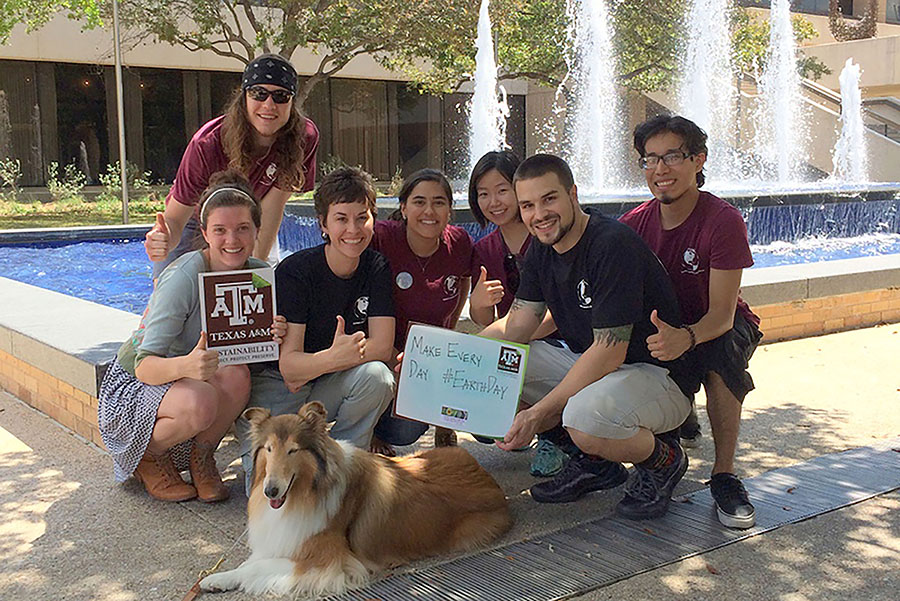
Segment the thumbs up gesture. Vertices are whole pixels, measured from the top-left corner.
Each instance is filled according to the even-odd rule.
[[[147,255],[150,260],[156,262],[164,260],[169,252],[169,243],[170,241],[169,230],[163,213],[159,212],[156,215],[156,221],[152,228],[146,233],[144,245]]]
[[[500,280],[487,280],[487,271],[485,267],[481,266],[480,274],[470,296],[470,307],[478,309],[492,307],[499,303],[503,299],[504,289]]]
[[[647,345],[652,357],[662,361],[671,361],[676,359],[689,349],[691,345],[691,336],[685,328],[675,328],[664,321],[658,316],[658,312],[654,309],[651,313],[650,320],[658,332],[646,338]]]
[[[201,332],[200,338],[192,351],[185,357],[186,361],[186,377],[195,379],[205,381],[214,375],[218,367],[218,353],[214,350],[208,350],[207,345],[207,332]]]
[[[336,318],[336,328],[332,344],[329,350],[335,363],[335,371],[343,370],[358,365],[363,362],[365,358],[366,338],[364,332],[356,332],[349,335],[345,333],[345,324],[344,319],[340,314]]]

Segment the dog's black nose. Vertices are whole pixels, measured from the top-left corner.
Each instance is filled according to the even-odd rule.
[[[268,485],[264,491],[266,496],[271,499],[276,499],[280,497],[280,490],[278,486],[274,485]]]

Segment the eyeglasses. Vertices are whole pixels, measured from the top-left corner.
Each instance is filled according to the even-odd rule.
[[[640,168],[646,170],[655,169],[661,159],[666,166],[676,166],[681,164],[686,159],[695,155],[681,150],[680,150],[668,152],[661,157],[654,155],[649,155],[638,159],[638,164]]]
[[[271,96],[275,104],[286,104],[292,99],[293,95],[291,92],[281,89],[269,90],[260,86],[251,86],[246,89],[246,92],[249,97],[255,101],[260,102],[264,102]]]
[[[508,292],[514,296],[520,284],[520,278],[518,261],[515,255],[508,251],[503,260],[503,268],[506,274]]]

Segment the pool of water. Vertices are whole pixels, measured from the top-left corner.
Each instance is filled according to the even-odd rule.
[[[142,313],[152,290],[150,264],[145,255],[142,240],[114,240],[103,242],[85,242],[70,244],[50,244],[19,246],[0,246],[0,275],[16,280],[134,313]],[[900,253],[900,234],[867,234],[850,238],[807,238],[794,243],[776,242],[764,245],[751,245],[756,268]],[[311,238],[310,243],[320,243]]]

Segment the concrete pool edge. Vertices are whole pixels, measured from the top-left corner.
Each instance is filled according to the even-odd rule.
[[[97,393],[103,373],[120,345],[138,325],[140,316],[5,278],[0,279],[0,387],[87,439],[102,446],[96,420]],[[760,316],[766,342],[810,336],[900,321],[900,254],[819,263],[755,269],[745,271],[742,295]],[[461,323],[459,329],[471,330],[472,323]]]

